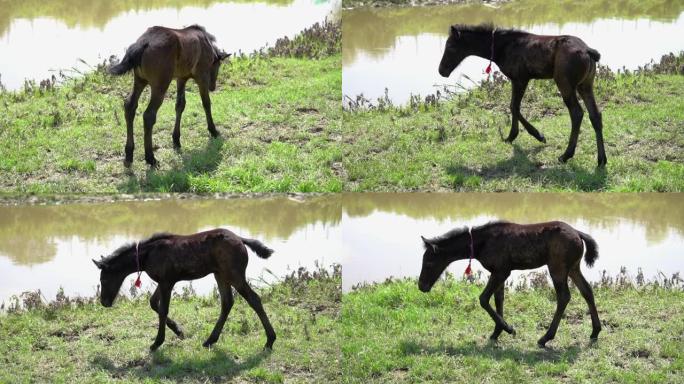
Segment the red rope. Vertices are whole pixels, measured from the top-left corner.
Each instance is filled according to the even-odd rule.
[[[492,69],[492,64],[494,53],[494,34],[496,30],[496,28],[495,27],[492,31],[491,47],[491,51],[489,65],[486,67],[485,72],[488,76],[491,73]]]
[[[138,275],[136,280],[134,284],[136,288],[140,288],[141,286],[141,281],[140,277],[142,272],[140,268],[139,251],[139,244],[137,241],[136,244],[135,254],[136,258],[137,270]]]
[[[469,246],[470,252],[469,259],[469,263],[465,271],[465,276],[470,276],[472,273],[471,263],[474,256],[474,244],[472,232],[472,228],[469,228],[470,241]]]

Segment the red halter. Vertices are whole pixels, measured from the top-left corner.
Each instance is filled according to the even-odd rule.
[[[138,275],[136,280],[134,284],[136,288],[140,288],[141,286],[141,281],[140,277],[142,272],[140,268],[139,251],[139,244],[140,243],[136,242],[135,250],[135,254],[137,267],[137,271]]]
[[[469,263],[465,271],[465,276],[470,276],[472,273],[471,265],[473,257],[474,257],[474,244],[473,246],[474,240],[473,242],[472,228],[469,228],[470,243],[469,244],[470,253],[469,258]]]

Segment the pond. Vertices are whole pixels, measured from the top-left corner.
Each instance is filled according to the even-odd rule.
[[[228,52],[239,52],[250,53],[285,36],[291,37],[306,28],[331,16],[339,6],[338,0],[268,0],[256,1],[176,0],[114,1],[59,0],[46,2],[37,0],[4,0],[0,12],[0,80],[6,89],[15,90],[23,86],[25,79],[40,81],[55,75],[58,79],[60,70],[69,77],[88,70],[107,59],[112,55],[123,56],[126,47],[133,43],[149,26],[157,25],[178,28],[194,24],[202,25],[217,38],[217,45]]]
[[[343,11],[343,95],[353,98],[360,94],[372,101],[384,95],[387,87],[389,97],[395,105],[405,103],[411,94],[428,95],[448,85],[452,91],[471,87],[485,77],[484,71],[489,61],[476,57],[467,58],[446,80],[437,73],[450,24],[476,24],[491,22],[499,26],[518,28],[539,34],[574,34],[601,53],[601,63],[615,70],[622,68],[635,69],[647,63],[652,59],[659,60],[664,53],[684,51],[684,1],[638,1],[617,2],[606,0],[596,0],[584,2],[533,0],[520,0],[499,5],[481,4],[391,8],[363,8]]]
[[[557,220],[564,221],[595,238],[599,246],[599,258],[591,270],[583,262],[581,268],[588,281],[598,281],[604,269],[609,276],[616,276],[624,266],[633,279],[640,268],[648,281],[661,272],[669,279],[673,273],[684,271],[684,194],[657,194],[606,193],[598,194],[568,193],[463,193],[453,194],[411,193],[392,193],[346,194],[342,200],[343,228],[343,290],[347,291],[357,284],[383,281],[390,277],[417,277],[420,272],[423,250],[420,236],[434,237],[456,227],[479,225],[498,219],[522,223],[530,223]],[[462,276],[468,262],[463,260],[452,263],[448,270],[457,276]],[[483,270],[475,260],[473,264],[475,272]],[[519,277],[521,273],[513,273],[512,278]]]
[[[218,227],[227,228],[244,237],[257,238],[276,251],[268,260],[258,258],[250,250],[247,275],[256,285],[273,282],[299,267],[313,270],[319,266],[325,268],[341,262],[340,244],[341,232],[339,197],[312,197],[301,200],[285,197],[259,199],[195,200],[175,200],[89,204],[71,204],[36,206],[0,206],[0,302],[7,302],[8,298],[24,291],[40,289],[47,300],[53,300],[60,286],[68,296],[92,296],[99,282],[99,272],[90,260],[109,254],[121,245],[148,237],[157,232],[187,234]],[[197,292],[204,294],[211,292],[215,284],[213,277],[209,276],[192,283]],[[143,289],[150,289],[155,284],[143,273]],[[136,276],[132,274],[124,283],[122,292],[127,292]],[[177,290],[188,283],[176,285]]]

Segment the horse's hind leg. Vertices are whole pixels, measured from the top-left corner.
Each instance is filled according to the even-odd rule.
[[[515,330],[503,320],[503,319],[491,306],[489,302],[492,295],[502,287],[506,279],[510,275],[510,271],[505,273],[492,273],[484,290],[479,298],[481,307],[486,310],[496,325],[494,333],[492,336],[497,333],[497,328],[500,328],[510,334],[515,334]]]
[[[215,275],[221,300],[221,311],[216,324],[212,332],[208,338],[203,344],[204,347],[209,347],[218,341],[226,320],[233,306],[234,302],[232,289],[228,281],[219,277],[218,275]]]
[[[147,84],[147,82],[138,76],[134,76],[133,90],[129,95],[124,102],[125,119],[127,130],[127,139],[125,147],[125,154],[124,167],[130,167],[133,161],[134,143],[134,123],[135,113],[138,106],[139,97]]]
[[[144,125],[144,135],[145,157],[146,161],[150,166],[154,167],[158,164],[153,153],[152,137],[153,127],[156,121],[157,112],[163,101],[166,92],[170,83],[170,79],[151,86],[151,97],[148,106],[143,115]]]
[[[569,275],[588,304],[592,322],[592,331],[590,339],[596,341],[601,330],[601,326],[596,306],[595,305],[594,297],[592,289],[590,285],[583,276],[580,269],[579,264],[570,271]]]
[[[212,137],[218,137],[219,134],[215,127],[213,120],[211,109],[211,102],[208,87],[202,82],[198,82],[198,86],[200,93],[202,104],[206,115],[207,127]]]
[[[180,137],[180,133],[181,117],[186,105],[185,90],[187,79],[183,79],[179,78],[177,81],[177,96],[175,109],[176,115],[174,130],[172,135],[174,148],[179,149],[181,148]]]
[[[561,71],[553,77],[568,109],[571,119],[571,124],[572,128],[569,140],[568,146],[563,154],[559,157],[559,161],[564,163],[574,156],[580,130],[581,123],[584,113],[578,101],[576,89],[577,83],[570,79],[569,76]]]
[[[586,107],[593,127],[595,131],[597,147],[598,167],[604,167],[607,163],[607,158],[605,153],[602,130],[602,115],[598,108],[594,97],[593,88],[593,75],[590,80],[587,80],[578,86],[578,91],[583,100]]]
[[[167,317],[166,324],[179,338],[184,339],[184,334],[182,328],[174,321],[171,318]],[[150,298],[150,305],[153,310],[157,313],[159,313],[160,291],[158,287],[154,292]]]
[[[496,310],[497,314],[503,319],[504,313],[503,314],[504,299],[504,295],[505,291],[503,283],[498,290],[496,290],[494,294]],[[503,328],[498,325],[496,325],[495,329],[489,339],[496,341],[503,330]]]
[[[554,339],[562,316],[568,303],[569,303],[571,297],[567,280],[567,271],[559,272],[554,271],[549,268],[555,290],[556,290],[557,302],[557,307],[552,321],[545,335],[540,338],[537,343],[540,347],[544,348],[546,343],[550,340]]]
[[[246,281],[241,282],[243,283],[237,285],[236,288],[240,294],[244,297],[251,307],[257,314],[264,328],[267,338],[267,340],[264,349],[271,349],[276,339],[276,335],[271,325],[267,315],[263,308],[260,297],[253,291]]]

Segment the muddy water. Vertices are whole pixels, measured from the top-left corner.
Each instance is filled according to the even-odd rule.
[[[583,194],[579,193],[545,194],[534,193],[474,194],[454,194],[351,194],[343,196],[343,289],[348,290],[358,283],[382,281],[389,277],[419,276],[423,251],[420,235],[428,237],[436,236],[456,227],[478,225],[497,219],[526,223],[561,220],[593,236],[599,244],[600,256],[591,270],[582,263],[582,270],[588,280],[599,280],[601,271],[606,270],[609,275],[616,275],[624,265],[633,277],[641,267],[646,278],[654,278],[660,271],[669,277],[675,272],[684,271],[684,194]],[[468,261],[457,261],[448,270],[460,277],[463,273]],[[474,270],[482,270],[478,263],[474,262]]]
[[[209,32],[216,36],[218,46],[229,52],[251,52],[273,42],[284,35],[292,36],[306,27],[323,20],[340,4],[336,1],[306,0],[221,1],[211,0],[148,0],[135,2],[67,0],[37,1],[8,0],[2,2],[0,13],[0,80],[7,89],[19,89],[26,79],[43,80],[60,71],[70,76],[89,70],[92,66],[101,63],[111,55],[122,57],[126,47],[132,43],[150,26],[159,25],[175,28],[196,24],[204,25]]]
[[[242,236],[260,239],[276,251],[268,260],[259,259],[250,251],[247,277],[259,281],[271,282],[300,266],[313,269],[316,264],[326,267],[341,262],[340,246],[341,236],[339,197],[312,197],[301,201],[284,197],[264,199],[201,200],[177,200],[96,204],[71,204],[67,205],[0,207],[0,303],[23,291],[40,289],[46,299],[53,299],[60,285],[68,295],[93,295],[99,280],[99,272],[90,260],[110,253],[122,244],[138,240],[163,231],[186,234],[217,227],[228,228]],[[210,292],[214,285],[213,278],[207,277],[192,284],[201,293]],[[154,287],[153,282],[143,274],[143,288]],[[122,291],[127,291],[134,278],[132,274],[124,284]]]
[[[404,8],[355,9],[343,11],[343,94],[352,97],[362,93],[372,101],[384,94],[385,87],[394,103],[405,103],[411,94],[428,95],[448,84],[452,90],[471,87],[483,78],[487,60],[475,57],[468,58],[445,80],[437,72],[450,24],[475,24],[491,22],[501,26],[518,28],[541,34],[569,34],[578,36],[602,54],[601,63],[613,69],[625,68],[634,69],[666,53],[684,51],[684,1],[666,1],[618,2],[603,0],[580,2],[536,0],[521,0],[496,6],[478,4]]]

